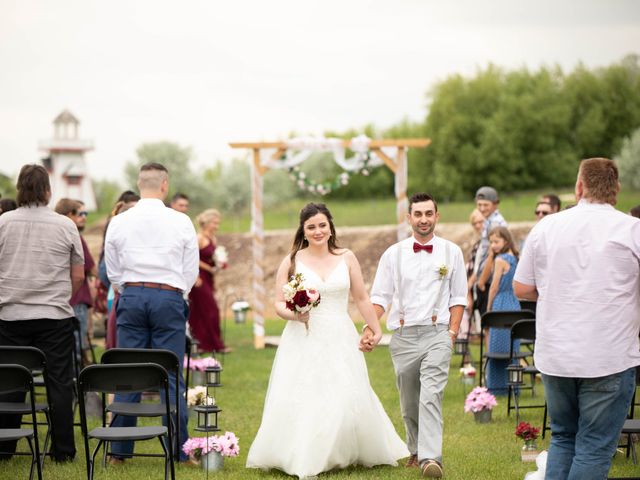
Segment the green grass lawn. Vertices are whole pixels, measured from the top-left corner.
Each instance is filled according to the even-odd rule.
[[[334,201],[318,197],[312,201],[327,203],[334,217],[334,223],[338,226],[357,226],[395,224],[395,199],[391,198]],[[508,222],[535,221],[534,211],[536,203],[541,196],[552,190],[541,190],[504,194],[500,204],[500,210]],[[295,200],[264,210],[264,224],[266,230],[296,228],[300,210],[310,200]],[[475,205],[474,201],[460,202],[440,203],[441,222],[468,222],[469,216]],[[221,233],[242,232],[249,232],[250,216],[247,212],[239,215],[226,215],[221,224]],[[640,204],[640,191],[622,191],[619,196],[617,208],[626,213],[634,206]],[[556,192],[564,198],[573,198],[571,190]],[[563,201],[563,205],[574,204],[574,200]]]
[[[445,394],[444,405],[444,457],[446,478],[451,480],[522,479],[527,471],[535,470],[534,464],[521,462],[519,453],[522,443],[514,436],[515,418],[506,414],[506,399],[499,398],[490,424],[475,424],[472,414],[463,413],[464,398],[470,388],[461,383],[458,372],[460,357],[454,356],[451,363],[450,378]],[[252,345],[251,324],[236,325],[229,322],[227,326],[227,342],[236,349],[224,359],[223,387],[217,390],[215,396],[219,407],[223,410],[220,416],[220,426],[225,430],[233,431],[240,437],[240,457],[225,459],[225,468],[220,477],[235,479],[253,478],[257,479],[284,478],[288,476],[277,472],[268,473],[245,469],[247,452],[259,426],[266,389],[275,349],[255,350]],[[401,436],[405,435],[400,414],[398,396],[390,357],[386,347],[381,347],[366,356],[372,385]],[[95,479],[160,479],[163,474],[162,459],[136,458],[121,466],[109,466],[105,472],[99,465],[96,471]],[[372,479],[421,478],[417,470],[400,467],[378,467],[371,469],[353,467],[349,469],[322,474],[322,478]],[[58,466],[47,459],[45,463],[44,479],[86,479],[83,443],[78,429],[76,436],[78,452],[75,462]],[[26,478],[28,470],[28,457],[21,457],[0,463],[0,479]],[[611,476],[630,476],[638,474],[638,467],[619,453],[614,460]],[[179,479],[202,479],[205,473],[197,467],[178,465],[176,475]],[[542,409],[523,410],[522,419],[540,427],[542,420]],[[542,385],[538,384],[536,398],[532,399],[530,391],[522,392],[523,403],[541,402],[543,392]],[[282,331],[282,321],[268,321],[267,335],[277,335]],[[158,442],[141,442],[136,451],[159,451]],[[539,442],[539,447],[548,448],[548,439]]]

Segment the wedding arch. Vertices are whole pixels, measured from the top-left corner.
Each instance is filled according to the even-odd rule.
[[[252,188],[251,225],[253,260],[253,328],[255,349],[265,348],[264,316],[266,296],[264,279],[263,175],[270,169],[287,169],[300,188],[315,194],[325,195],[335,188],[348,184],[349,176],[355,173],[367,175],[370,168],[385,164],[394,174],[394,187],[396,202],[397,236],[399,241],[408,236],[408,227],[406,220],[408,201],[406,192],[408,175],[407,154],[408,148],[425,148],[432,142],[427,138],[408,139],[387,139],[373,140],[361,135],[350,140],[345,140],[334,138],[295,138],[276,142],[230,143],[231,147],[237,149],[250,149],[253,153],[251,176]],[[335,161],[344,171],[334,182],[311,183],[296,167],[315,152],[331,152]],[[346,149],[353,151],[353,157],[345,158]]]

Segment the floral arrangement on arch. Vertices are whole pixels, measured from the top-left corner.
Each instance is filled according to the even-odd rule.
[[[475,387],[467,396],[465,401],[464,410],[466,412],[471,412],[475,413],[484,410],[492,410],[497,404],[495,396],[490,393],[486,387]]]
[[[219,367],[221,366],[219,361],[212,357],[203,357],[201,358],[193,358],[190,360],[189,369],[192,371],[200,371],[205,372],[206,368],[213,367]],[[185,357],[183,364],[183,368],[187,368],[187,358]]]
[[[205,386],[196,386],[187,390],[187,406],[210,405],[215,405],[215,401],[214,397],[207,395],[207,390]]]
[[[530,423],[526,422],[520,422],[517,426],[514,433],[515,433],[516,437],[520,438],[526,442],[528,441],[532,441],[537,439],[540,433],[540,428],[533,427]]]
[[[234,457],[240,454],[239,440],[233,432],[227,432],[223,435],[215,435],[207,437],[194,437],[190,438],[183,444],[182,448],[183,452],[193,458],[198,459],[207,454],[213,451],[220,453],[224,457]]]

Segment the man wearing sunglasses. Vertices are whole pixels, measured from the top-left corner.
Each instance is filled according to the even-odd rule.
[[[543,201],[539,201],[536,205],[534,213],[536,217],[536,221],[539,221],[543,218],[550,214],[554,213],[551,204]]]

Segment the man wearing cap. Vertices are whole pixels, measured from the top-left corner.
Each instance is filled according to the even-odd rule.
[[[475,306],[482,315],[486,312],[488,296],[488,290],[486,286],[490,279],[493,268],[493,256],[490,251],[489,244],[489,233],[494,227],[501,226],[508,226],[506,221],[498,210],[499,200],[497,191],[493,187],[487,186],[483,186],[477,190],[475,197],[477,209],[481,212],[485,219],[481,235],[480,246],[477,251],[474,266],[473,278],[475,281]]]
[[[169,186],[168,170],[159,163],[149,163],[141,166],[138,181],[141,199],[134,207],[112,218],[107,231],[105,243],[105,258],[109,280],[121,293],[116,312],[118,347],[167,349],[173,351],[180,360],[184,357],[185,347],[186,306],[182,294],[189,291],[198,277],[199,254],[196,234],[192,223],[187,215],[166,207],[163,202],[167,195]],[[180,446],[187,440],[187,415],[182,374],[180,370]],[[133,452],[133,442],[113,442],[111,463],[120,463]],[[118,416],[112,425],[120,427],[135,425],[136,417]],[[140,394],[116,395],[116,401],[140,402]],[[170,375],[170,396],[174,398],[176,386],[174,376]],[[181,451],[181,460],[187,460],[186,455]]]

